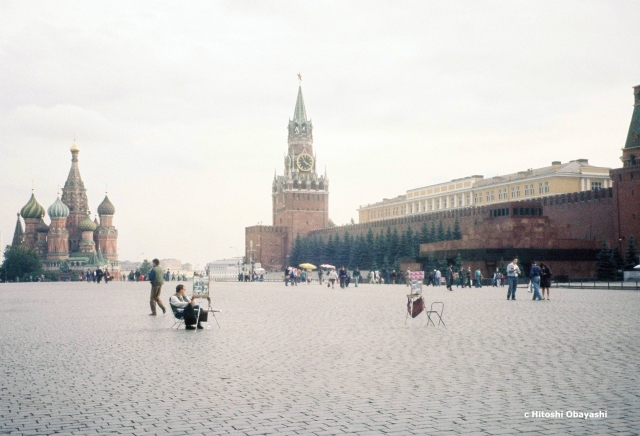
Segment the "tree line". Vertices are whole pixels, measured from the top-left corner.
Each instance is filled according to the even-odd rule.
[[[630,235],[627,245],[624,258],[617,248],[610,249],[604,240],[603,247],[597,255],[596,266],[596,275],[599,280],[611,280],[616,281],[621,279],[620,271],[625,270],[632,270],[638,263],[638,257],[640,253],[634,235]]]
[[[338,234],[332,235],[326,240],[318,235],[305,237],[297,235],[289,256],[288,263],[295,266],[307,262],[318,266],[322,264],[330,264],[338,267],[345,266],[351,269],[357,266],[362,270],[397,269],[402,260],[414,261],[419,258],[419,248],[420,244],[449,240],[461,239],[462,235],[459,222],[456,217],[453,228],[449,226],[445,229],[442,219],[437,223],[433,220],[430,227],[425,220],[419,230],[414,231],[411,226],[401,233],[395,228],[388,227],[376,234],[370,228],[366,235],[360,234],[353,237],[347,229],[342,237]]]

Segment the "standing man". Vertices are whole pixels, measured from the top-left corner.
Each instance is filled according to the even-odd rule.
[[[440,270],[438,268],[435,272],[435,276],[436,286],[440,286],[441,282],[441,279],[442,275]]]
[[[542,273],[541,268],[537,265],[535,261],[534,261],[530,270],[530,275],[534,290],[533,300],[542,300],[542,297],[540,293],[540,284]]]
[[[358,287],[358,284],[361,278],[361,274],[358,267],[357,266],[353,272],[353,276],[355,283],[355,287]]]
[[[517,264],[519,260],[515,259],[507,267],[508,290],[507,300],[511,299],[516,300],[515,296],[517,288],[518,280],[518,275],[520,274],[520,270]]]
[[[151,284],[151,293],[150,298],[151,316],[156,316],[156,303],[162,309],[163,313],[166,313],[166,309],[161,300],[160,299],[161,288],[164,283],[163,274],[163,270],[159,265],[159,261],[157,258],[152,260],[153,268],[149,273],[149,277]]]
[[[453,265],[451,264],[450,263],[446,271],[446,286],[449,291],[452,291],[453,275]]]

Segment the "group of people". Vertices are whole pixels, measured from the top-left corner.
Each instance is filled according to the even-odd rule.
[[[549,292],[551,284],[551,270],[546,264],[542,263],[538,266],[535,260],[532,264],[529,275],[531,279],[532,292],[534,301],[539,300],[550,300],[550,296]],[[518,279],[521,273],[518,263],[518,259],[514,259],[507,267],[507,279],[509,284],[507,300],[516,300],[516,294]],[[542,296],[540,293],[540,288],[542,288]],[[546,291],[546,298],[544,296]]]
[[[94,282],[99,284],[103,279],[106,284],[110,281],[113,280],[113,276],[109,272],[107,268],[103,270],[99,267],[94,270],[89,269],[83,274],[82,279],[87,282]]]
[[[130,271],[127,277],[128,281],[146,281],[150,279],[148,274],[142,274],[138,268],[134,271]],[[170,273],[170,270],[168,270],[162,274],[164,281],[186,281],[187,279],[186,274],[180,274]],[[124,275],[122,280],[125,280]]]
[[[296,286],[300,283],[304,283],[311,284],[311,274],[307,270],[303,269],[296,268],[292,266],[288,266],[285,270],[285,275],[284,280],[287,287],[290,283],[292,286]]]
[[[356,288],[361,281],[362,277],[359,267],[355,267],[352,273],[349,272],[347,267],[343,266],[337,271],[334,267],[328,268],[326,272],[324,270],[320,269],[318,273],[318,280],[320,285],[324,285],[326,276],[326,281],[327,287],[335,288],[335,284],[339,282],[340,288],[347,288],[353,279]]]

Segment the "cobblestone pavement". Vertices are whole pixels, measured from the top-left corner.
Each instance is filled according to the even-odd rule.
[[[533,302],[528,292],[519,288],[517,301],[506,301],[506,288],[458,289],[426,288],[426,301],[444,301],[446,327],[427,327],[424,314],[405,325],[406,286],[364,285],[343,290],[311,285],[287,287],[279,283],[222,283],[214,285],[215,306],[225,310],[219,317],[222,327],[199,331],[171,330],[172,315],[148,316],[148,283],[72,284],[0,284],[0,434],[236,434],[240,435],[279,434],[329,435],[338,434],[489,434],[640,434],[640,293],[632,291],[552,290],[552,301]],[[567,411],[594,412],[607,411],[607,418],[591,419],[567,418]],[[563,418],[524,417],[532,411],[565,413]],[[172,293],[173,282],[162,290],[164,302]]]

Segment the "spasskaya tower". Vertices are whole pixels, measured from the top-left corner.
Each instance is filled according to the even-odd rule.
[[[284,175],[275,175],[272,184],[272,208],[273,226],[254,226],[246,228],[245,254],[247,262],[260,263],[262,267],[268,270],[282,270],[286,265],[286,258],[297,235],[305,236],[311,231],[328,227],[328,209],[329,183],[325,169],[323,177],[318,175],[316,157],[313,147],[313,124],[307,117],[302,91],[300,83],[293,117],[288,124],[288,149],[284,157]]]

